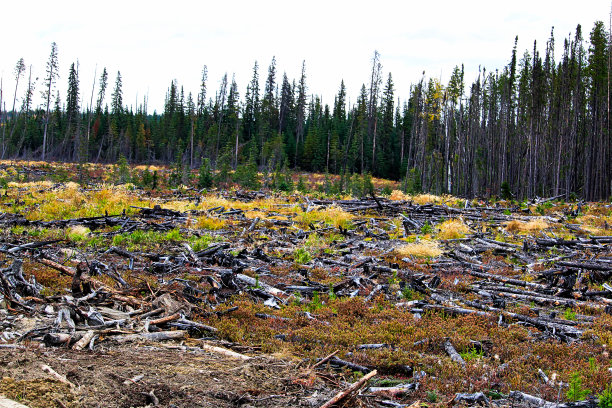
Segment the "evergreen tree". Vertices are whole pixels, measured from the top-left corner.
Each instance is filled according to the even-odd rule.
[[[46,111],[44,123],[44,129],[42,145],[42,160],[45,160],[46,154],[47,136],[47,132],[49,121],[51,97],[52,90],[59,75],[58,72],[58,61],[57,46],[54,41],[51,46],[51,51],[49,59],[47,63],[45,82],[45,89],[43,92],[43,98],[45,101]]]

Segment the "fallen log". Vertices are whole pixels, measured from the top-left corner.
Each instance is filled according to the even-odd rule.
[[[320,408],[329,408],[336,404],[351,394],[355,392],[365,385],[371,378],[377,375],[377,371],[373,370],[362,378],[350,386],[345,390],[342,391],[337,394],[331,399],[321,406]]]
[[[156,341],[175,340],[185,338],[187,335],[187,331],[181,330],[177,330],[175,331],[165,331],[150,333],[143,333],[114,336],[110,339],[117,342],[122,343],[137,341],[147,340],[152,341]]]
[[[447,338],[444,343],[444,348],[447,353],[451,359],[457,363],[465,370],[466,366],[465,360],[461,357],[454,347],[450,341],[451,340]]]
[[[231,350],[215,346],[210,345],[203,342],[200,346],[202,349],[216,354],[220,354],[229,357],[239,359],[246,361],[253,358],[236,352]]]

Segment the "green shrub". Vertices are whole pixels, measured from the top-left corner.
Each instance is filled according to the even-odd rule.
[[[598,395],[598,407],[601,408],[612,408],[612,383],[609,383],[603,391],[599,394]]]
[[[571,377],[569,383],[569,388],[565,396],[571,401],[579,401],[585,399],[592,391],[583,387],[582,381],[582,377],[579,373],[575,372],[571,374]]]

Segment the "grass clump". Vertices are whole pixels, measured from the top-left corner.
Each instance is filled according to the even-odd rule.
[[[438,233],[437,238],[442,239],[454,239],[466,237],[464,236],[470,232],[469,227],[460,219],[452,219],[445,221],[439,225],[440,232]]]
[[[439,246],[438,242],[429,240],[422,240],[422,241],[410,243],[399,247],[395,250],[396,254],[400,257],[407,257],[411,256],[416,257],[430,258],[434,258],[441,255],[443,252]]]
[[[523,222],[518,220],[513,220],[508,222],[505,227],[506,231],[513,233],[535,233],[540,232],[545,229],[549,228],[549,224],[542,219],[538,218],[527,222]]]
[[[197,218],[196,227],[199,229],[213,230],[217,230],[222,229],[226,227],[226,221],[222,219],[211,217],[206,216],[202,216]]]
[[[90,229],[81,225],[77,225],[70,228],[67,234],[68,239],[76,243],[79,243],[87,240],[91,233]]]
[[[300,211],[294,219],[303,227],[307,227],[311,224],[318,222],[322,222],[327,225],[336,227],[337,228],[341,227],[346,229],[350,227],[354,218],[353,214],[347,212],[336,206],[331,206],[321,210],[313,210],[308,212]]]

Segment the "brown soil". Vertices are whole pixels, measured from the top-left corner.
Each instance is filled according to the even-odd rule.
[[[336,391],[331,390],[306,367],[300,367],[299,362],[292,362],[270,356],[258,356],[248,361],[244,361],[194,350],[187,347],[174,346],[166,347],[135,346],[117,346],[97,352],[78,352],[62,349],[39,349],[29,348],[12,350],[0,349],[0,365],[1,369],[0,394],[33,408],[62,407],[119,407],[123,408],[152,406],[175,407],[266,407],[319,406],[334,395]],[[75,385],[73,389],[40,369],[42,364],[47,364]],[[130,380],[140,375],[145,376],[135,382]]]

